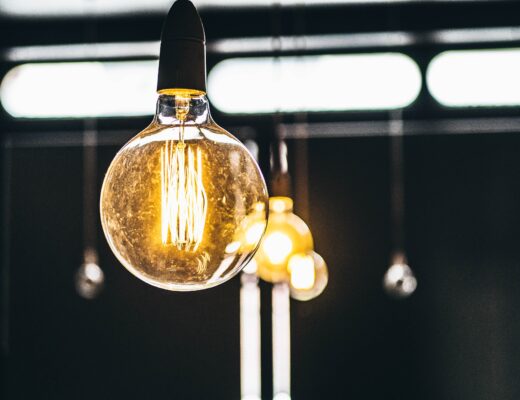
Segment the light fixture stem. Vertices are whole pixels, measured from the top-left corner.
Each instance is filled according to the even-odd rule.
[[[401,109],[390,112],[389,131],[389,144],[390,152],[389,156],[390,162],[390,182],[392,237],[393,252],[397,253],[404,253],[405,243],[405,230],[404,226],[405,220],[405,183],[404,170],[405,166],[404,161],[404,137],[402,111]]]
[[[240,326],[241,372],[241,398],[244,400],[261,400],[261,326],[260,303],[260,289],[258,285],[258,279],[255,273],[242,272],[240,295]]]
[[[97,244],[97,228],[98,214],[97,201],[98,197],[97,188],[97,121],[94,119],[87,119],[84,121],[83,142],[83,225],[84,261],[93,262],[97,263],[97,254],[96,250]]]
[[[290,388],[291,368],[290,357],[291,359],[290,341],[290,298],[289,285],[285,282],[273,284],[272,295],[272,335],[273,357],[273,398],[290,398]]]
[[[289,173],[288,156],[288,151],[286,142],[282,139],[278,133],[279,125],[275,125],[273,128],[274,132],[270,147],[270,192],[271,196],[279,196],[292,197],[291,182],[291,177]]]

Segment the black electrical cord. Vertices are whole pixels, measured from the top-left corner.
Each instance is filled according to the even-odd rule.
[[[98,226],[97,222],[99,219],[98,206],[97,167],[97,121],[94,119],[84,119],[83,144],[83,222],[84,262],[98,264],[97,250],[97,232]]]
[[[269,188],[271,196],[281,196],[292,197],[291,178],[289,173],[287,153],[287,146],[282,136],[281,127],[284,120],[278,103],[272,117],[272,125],[268,131],[270,156],[270,171]],[[282,29],[282,15],[280,2],[276,1],[273,5],[272,20],[272,39],[271,43],[274,62],[274,69],[276,76],[280,68],[280,55],[282,43],[281,41]],[[276,95],[273,100],[276,101]]]
[[[98,122],[96,118],[87,118],[83,120],[83,139],[82,143],[83,157],[83,258],[84,264],[91,263],[98,264],[97,239],[97,234],[99,217],[98,206],[98,200],[99,196],[97,184],[97,168]],[[85,29],[85,41],[92,43],[96,43],[98,39],[98,30],[96,18],[91,18],[86,20]]]
[[[390,172],[390,185],[391,219],[393,258],[400,258],[404,263],[405,253],[405,173],[404,150],[404,136],[402,110],[400,109],[389,112],[389,150]]]

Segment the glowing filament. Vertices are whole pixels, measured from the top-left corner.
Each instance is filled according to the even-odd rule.
[[[182,142],[176,143],[168,142],[161,150],[161,176],[162,192],[161,196],[162,206],[161,220],[162,224],[162,243],[175,245],[180,250],[196,251],[202,240],[207,210],[207,198],[202,179],[202,156],[199,147],[195,150]]]
[[[263,239],[263,245],[268,258],[271,263],[276,264],[282,264],[291,253],[293,249],[293,244],[290,237],[285,234],[281,232],[273,232]]]

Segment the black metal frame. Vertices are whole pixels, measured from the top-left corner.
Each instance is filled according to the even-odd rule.
[[[218,9],[202,9],[201,14],[205,26],[208,42],[208,70],[224,59],[236,56],[245,57],[264,55],[354,53],[389,51],[400,51],[417,61],[424,78],[429,62],[442,51],[457,49],[520,47],[520,35],[508,35],[509,30],[519,28],[520,1],[437,1],[386,3],[301,8],[297,7],[275,10],[270,8]],[[85,43],[92,43],[91,31],[95,30],[96,43],[114,42],[155,41],[159,39],[164,14],[135,15],[135,16],[71,19],[59,18],[31,19],[0,17],[4,34],[0,37],[0,52],[5,55],[8,49],[16,46]],[[487,126],[492,122],[496,131],[510,131],[511,126],[517,126],[518,107],[490,108],[449,108],[441,106],[431,96],[424,85],[416,101],[403,111],[404,121],[416,121],[405,128],[406,133],[420,133],[434,121],[438,133],[458,132],[453,121],[482,122]],[[240,54],[216,52],[214,44],[221,40],[259,37],[270,38],[273,32],[273,15],[276,11],[280,20],[280,35],[295,38],[302,33],[301,24],[305,26],[305,35],[344,35],[344,45],[327,48],[282,48],[264,51],[239,52]],[[0,108],[0,132],[17,132],[11,136],[15,143],[25,133],[45,133],[49,135],[57,131],[81,131],[82,120],[15,120]],[[344,136],[348,136],[353,124],[381,124],[388,120],[388,111],[353,112],[309,113],[308,120],[312,124],[342,123]],[[270,125],[271,115],[229,115],[212,108],[215,119],[228,128],[248,126],[256,130],[256,134],[262,134],[262,126]],[[135,131],[136,127],[145,126],[149,121],[149,117],[131,118],[105,118],[99,120],[99,131]],[[389,46],[384,42],[349,40],[359,35],[389,33],[405,34],[409,40]],[[470,40],[462,34],[459,40],[443,40],[443,32],[465,33],[469,29],[474,30]],[[0,63],[0,77],[17,64],[4,58]],[[298,114],[282,114],[282,122],[289,125],[297,122]],[[505,34],[490,37],[488,27]],[[149,55],[132,59],[149,59]],[[363,129],[364,134],[370,134],[370,129]],[[409,127],[419,127],[416,132]]]

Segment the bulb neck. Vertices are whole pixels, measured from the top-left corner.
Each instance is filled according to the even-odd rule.
[[[207,96],[203,93],[177,92],[160,93],[157,101],[156,112],[154,122],[163,125],[200,125],[211,123],[211,118]]]
[[[292,213],[293,211],[293,201],[291,198],[283,196],[275,196],[269,198],[269,208],[271,212],[276,213]]]

